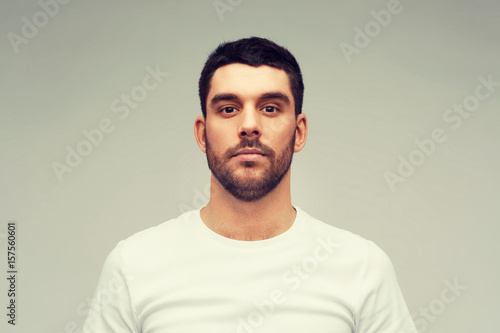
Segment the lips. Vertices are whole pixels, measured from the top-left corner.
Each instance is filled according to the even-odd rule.
[[[245,162],[257,162],[262,160],[263,159],[265,155],[258,149],[250,149],[246,148],[248,149],[243,149],[237,152],[233,157],[240,161]]]
[[[241,155],[244,154],[253,154],[264,155],[260,150],[256,149],[243,149],[238,152],[237,152],[235,156]]]

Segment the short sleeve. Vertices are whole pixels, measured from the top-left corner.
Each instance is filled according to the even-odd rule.
[[[123,240],[110,252],[104,263],[96,290],[95,290],[90,308],[82,329],[82,333],[138,333],[136,315],[132,302],[130,292],[130,282],[135,278],[127,274],[125,264],[122,257],[123,245]]]
[[[378,247],[374,243],[370,242],[372,246],[371,253],[365,264],[360,280],[360,291],[356,317],[356,333],[418,333],[409,312],[399,286],[394,268],[388,256]]]

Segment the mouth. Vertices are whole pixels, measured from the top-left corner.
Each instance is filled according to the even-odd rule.
[[[257,161],[265,156],[260,150],[256,149],[243,149],[238,152],[234,155],[238,160],[245,161]]]
[[[239,151],[235,154],[235,156],[242,155],[260,155],[264,156],[264,155],[260,150],[256,149],[243,149]]]

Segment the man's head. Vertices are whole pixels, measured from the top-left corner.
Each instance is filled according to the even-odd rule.
[[[276,188],[288,174],[293,154],[301,150],[305,143],[307,131],[306,117],[295,104],[293,83],[286,69],[264,64],[251,65],[239,62],[226,63],[227,58],[217,62],[218,66],[208,75],[208,69],[213,67],[206,65],[204,70],[206,78],[210,77],[202,104],[205,108],[203,116],[198,116],[195,122],[195,136],[202,151],[206,153],[209,167],[213,175],[227,192],[240,200],[249,202],[259,200]],[[271,55],[264,56],[262,48],[257,48],[256,55],[252,55],[253,49],[247,44],[248,38],[243,44],[248,54],[241,51],[238,57],[248,59],[271,59]],[[258,39],[262,43],[272,45],[271,50],[275,51],[276,45],[266,40]],[[301,78],[299,86],[303,88]],[[207,63],[213,58],[211,54]]]
[[[210,54],[203,68],[199,81],[199,94],[202,112],[204,117],[206,117],[207,97],[210,90],[212,77],[216,70],[223,66],[235,63],[240,63],[255,67],[264,65],[284,70],[287,74],[295,105],[295,114],[296,116],[302,112],[302,107],[304,90],[304,86],[301,73],[300,68],[294,56],[286,49],[267,39],[256,37],[252,37],[230,42],[222,43]]]

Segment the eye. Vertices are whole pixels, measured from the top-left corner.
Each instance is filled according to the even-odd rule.
[[[279,111],[280,110],[276,107],[272,106],[267,106],[262,109],[262,110],[266,112],[267,113],[271,113]]]
[[[222,113],[230,114],[235,112],[237,110],[233,107],[226,107],[222,109],[221,110]]]

